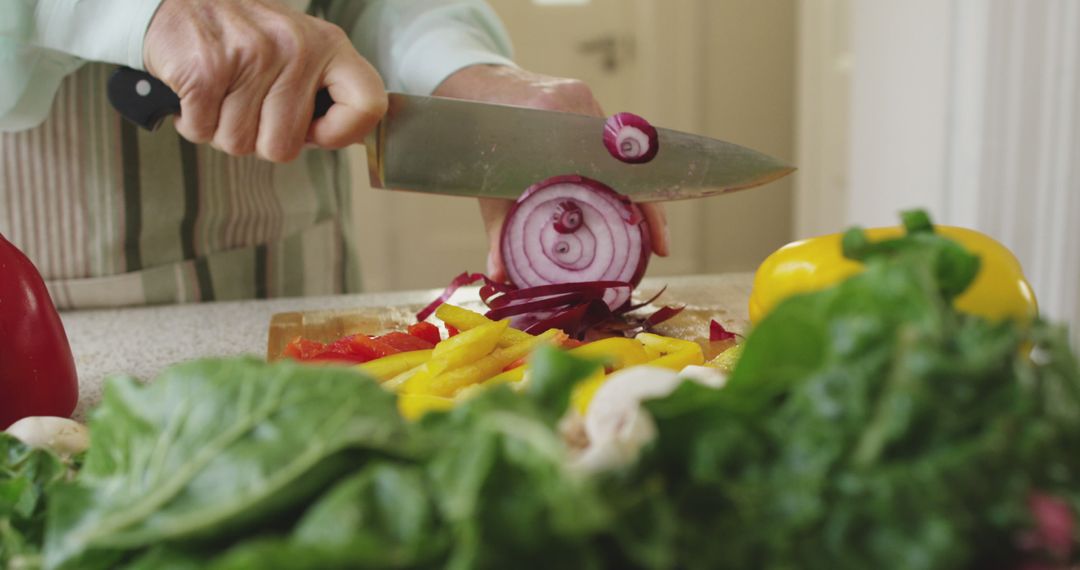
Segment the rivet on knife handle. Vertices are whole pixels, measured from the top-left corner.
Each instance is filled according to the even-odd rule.
[[[180,99],[170,88],[158,79],[146,72],[120,66],[109,79],[107,90],[108,99],[113,106],[122,116],[147,130],[156,130],[167,116],[181,113]],[[316,95],[313,118],[319,118],[325,115],[334,102],[326,89],[321,89]]]

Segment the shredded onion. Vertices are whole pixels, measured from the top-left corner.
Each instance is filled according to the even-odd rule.
[[[615,158],[628,163],[644,163],[653,159],[659,150],[658,134],[656,130],[650,123],[640,116],[624,112],[611,116],[605,123],[603,141],[608,150]]]
[[[714,319],[710,320],[710,332],[709,339],[713,342],[733,339],[737,335],[734,333],[726,330],[719,322]]]
[[[510,284],[498,283],[481,274],[463,273],[455,278],[441,295],[417,315],[419,321],[426,319],[460,287],[484,280],[478,295],[488,308],[487,317],[496,320],[511,318],[511,325],[534,335],[555,327],[578,339],[591,332],[632,335],[667,320],[680,312],[682,307],[664,307],[645,317],[633,317],[627,314],[651,303],[660,293],[644,303],[632,305],[630,301],[633,290],[644,275],[651,252],[648,226],[639,207],[601,182],[575,175],[552,177],[527,189],[511,209],[504,222],[500,245]]]
[[[506,217],[501,238],[501,253],[511,282],[520,289],[552,284],[610,281],[629,283],[630,287],[608,288],[602,298],[613,312],[629,301],[632,289],[643,276],[651,254],[648,227],[638,206],[600,182],[579,176],[558,176],[536,184],[524,192]]]

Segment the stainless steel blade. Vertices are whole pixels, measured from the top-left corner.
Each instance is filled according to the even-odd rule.
[[[642,202],[703,197],[758,186],[782,177],[795,170],[782,161],[740,145],[666,129],[659,129],[659,154],[646,164],[626,164],[611,156],[602,142],[604,118],[435,97],[416,96],[392,93],[387,115],[366,142],[371,183],[376,187],[466,196],[516,198],[531,185],[556,175],[575,174],[599,180],[635,201]]]

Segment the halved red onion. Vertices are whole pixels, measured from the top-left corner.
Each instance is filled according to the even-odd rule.
[[[656,130],[650,123],[640,116],[630,113],[622,112],[609,117],[605,123],[603,141],[608,150],[615,158],[628,163],[643,163],[652,160],[656,155],[659,149],[658,134]]]
[[[638,284],[645,272],[651,253],[648,227],[638,206],[602,183],[580,176],[570,175],[550,178],[527,189],[509,212],[504,223],[501,238],[501,253],[510,281],[520,289],[556,284],[608,281],[629,283],[630,287],[609,287],[603,293],[603,300],[612,311],[617,310],[629,301],[632,287]]]

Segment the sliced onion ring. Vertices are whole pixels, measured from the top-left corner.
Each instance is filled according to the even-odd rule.
[[[635,164],[648,162],[655,157],[659,149],[658,134],[656,129],[645,119],[632,113],[622,112],[609,117],[605,123],[603,141],[606,147],[613,157],[624,162]]]
[[[527,189],[508,213],[504,223],[501,238],[501,252],[510,281],[519,289],[558,284],[610,281],[629,283],[630,287],[607,288],[602,297],[612,312],[629,302],[633,286],[639,283],[645,272],[651,253],[648,226],[638,206],[602,183],[580,176],[570,175],[550,178]],[[562,221],[562,214],[568,211],[581,214],[574,222],[579,223],[571,233]]]

